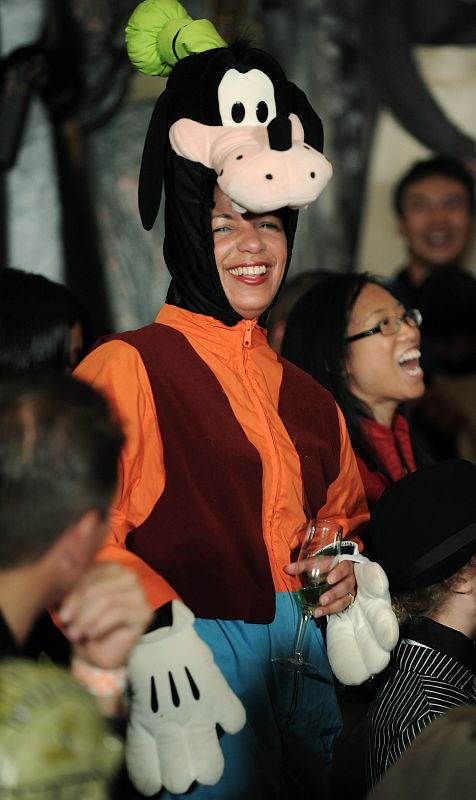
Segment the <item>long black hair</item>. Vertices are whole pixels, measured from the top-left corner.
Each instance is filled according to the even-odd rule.
[[[368,284],[383,285],[378,278],[367,273],[329,273],[321,276],[316,286],[312,288],[297,302],[288,319],[281,351],[282,355],[308,373],[317,381],[330,390],[343,413],[353,448],[370,468],[381,472],[390,479],[385,467],[369,444],[362,430],[362,418],[372,419],[373,415],[365,403],[357,398],[349,389],[346,366],[347,360],[346,332],[353,307],[362,289]]]

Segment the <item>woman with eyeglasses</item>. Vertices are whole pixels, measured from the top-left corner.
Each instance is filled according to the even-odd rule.
[[[338,274],[329,272],[298,302],[289,317],[282,348],[282,355],[306,371],[332,392],[344,415],[360,471],[370,511],[387,485],[414,471],[420,458],[412,441],[407,420],[401,412],[403,403],[420,398],[425,389],[420,361],[420,335],[421,313],[416,309],[406,310],[375,277],[365,273]]]

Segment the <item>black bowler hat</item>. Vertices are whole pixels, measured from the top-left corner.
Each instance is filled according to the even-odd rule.
[[[376,505],[372,515],[369,532],[375,557],[387,574],[391,591],[422,588],[445,580],[467,563],[476,550],[476,465],[463,459],[455,459],[434,464],[410,474],[387,488]]]

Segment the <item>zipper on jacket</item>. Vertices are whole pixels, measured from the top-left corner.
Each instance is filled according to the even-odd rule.
[[[273,521],[275,513],[277,499],[281,484],[281,464],[273,429],[264,406],[248,372],[248,359],[252,358],[251,343],[253,329],[257,323],[257,320],[244,320],[243,353],[243,383],[260,420],[263,431],[268,442],[269,452],[269,461],[271,472],[271,487],[272,491],[268,500],[271,511],[267,532],[263,528],[264,539],[268,538],[274,563],[278,563],[275,551],[273,531]],[[259,450],[262,460],[264,454]]]
[[[251,346],[252,328],[252,320],[245,320],[245,331],[243,341],[243,346],[246,350]]]

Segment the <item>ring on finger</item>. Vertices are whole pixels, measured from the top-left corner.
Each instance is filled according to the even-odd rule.
[[[353,606],[355,602],[355,596],[353,593],[349,592],[347,594],[350,599],[349,606],[348,604],[347,609],[351,609]]]

